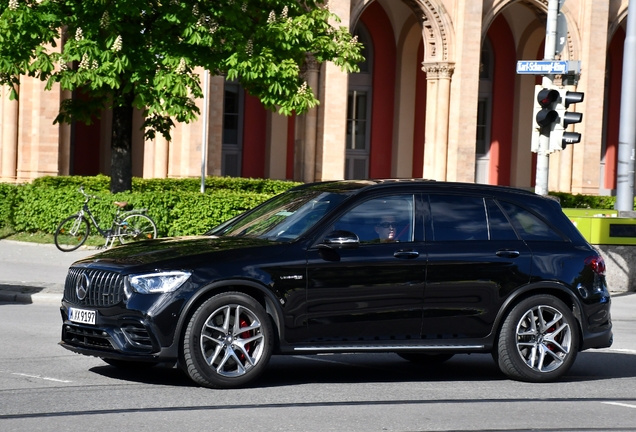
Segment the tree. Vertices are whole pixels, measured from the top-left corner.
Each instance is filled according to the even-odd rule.
[[[347,72],[357,71],[356,64],[362,61],[361,46],[345,27],[335,27],[339,20],[322,0],[21,0],[0,0],[0,84],[12,86],[11,98],[18,97],[17,89],[22,75],[33,76],[47,82],[47,90],[58,82],[63,90],[79,90],[87,97],[63,100],[55,122],[83,121],[87,124],[105,108],[113,110],[111,177],[111,192],[131,189],[132,168],[131,151],[133,109],[143,109],[145,138],[152,139],[158,132],[169,140],[174,121],[190,122],[200,113],[193,99],[203,97],[198,76],[193,70],[198,66],[240,82],[249,93],[258,97],[267,109],[277,109],[281,114],[301,113],[319,104],[300,73],[306,57],[310,53],[320,62],[331,61]]]

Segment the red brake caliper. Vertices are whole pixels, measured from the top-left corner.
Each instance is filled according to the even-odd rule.
[[[550,344],[547,344],[548,349],[549,349],[554,352],[556,347],[554,344],[548,343]],[[554,327],[552,327],[548,329],[548,332],[553,333],[556,328]]]
[[[248,323],[244,318],[240,318],[240,327],[238,328],[248,327]],[[246,331],[241,333],[241,337],[245,339],[250,337],[250,331]],[[251,350],[251,344],[245,345],[245,349],[249,354]],[[245,355],[242,353],[239,354],[239,359],[242,361],[246,360],[245,359]]]

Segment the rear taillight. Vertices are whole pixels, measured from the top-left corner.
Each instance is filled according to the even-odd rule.
[[[604,259],[600,256],[592,256],[585,259],[585,265],[590,267],[596,274],[601,275],[605,275],[606,269]]]

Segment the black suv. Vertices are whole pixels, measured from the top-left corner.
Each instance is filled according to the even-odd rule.
[[[74,263],[68,273],[61,310],[63,322],[61,346],[74,352],[100,357],[108,364],[122,368],[150,367],[159,363],[178,364],[195,382],[207,387],[230,388],[245,385],[263,372],[272,354],[303,354],[357,352],[394,352],[405,359],[422,364],[441,363],[457,353],[490,353],[505,374],[514,379],[539,383],[557,379],[570,369],[579,350],[611,346],[610,295],[606,287],[604,260],[565,216],[556,200],[515,188],[418,180],[380,180],[323,182],[296,187],[200,236],[156,239],[118,247]]]

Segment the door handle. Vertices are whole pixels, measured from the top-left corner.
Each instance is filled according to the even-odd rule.
[[[497,256],[504,258],[516,258],[520,256],[520,252],[515,250],[498,250],[496,253]]]
[[[418,257],[419,256],[419,252],[412,250],[399,250],[394,253],[394,257],[402,259],[413,259]]]

